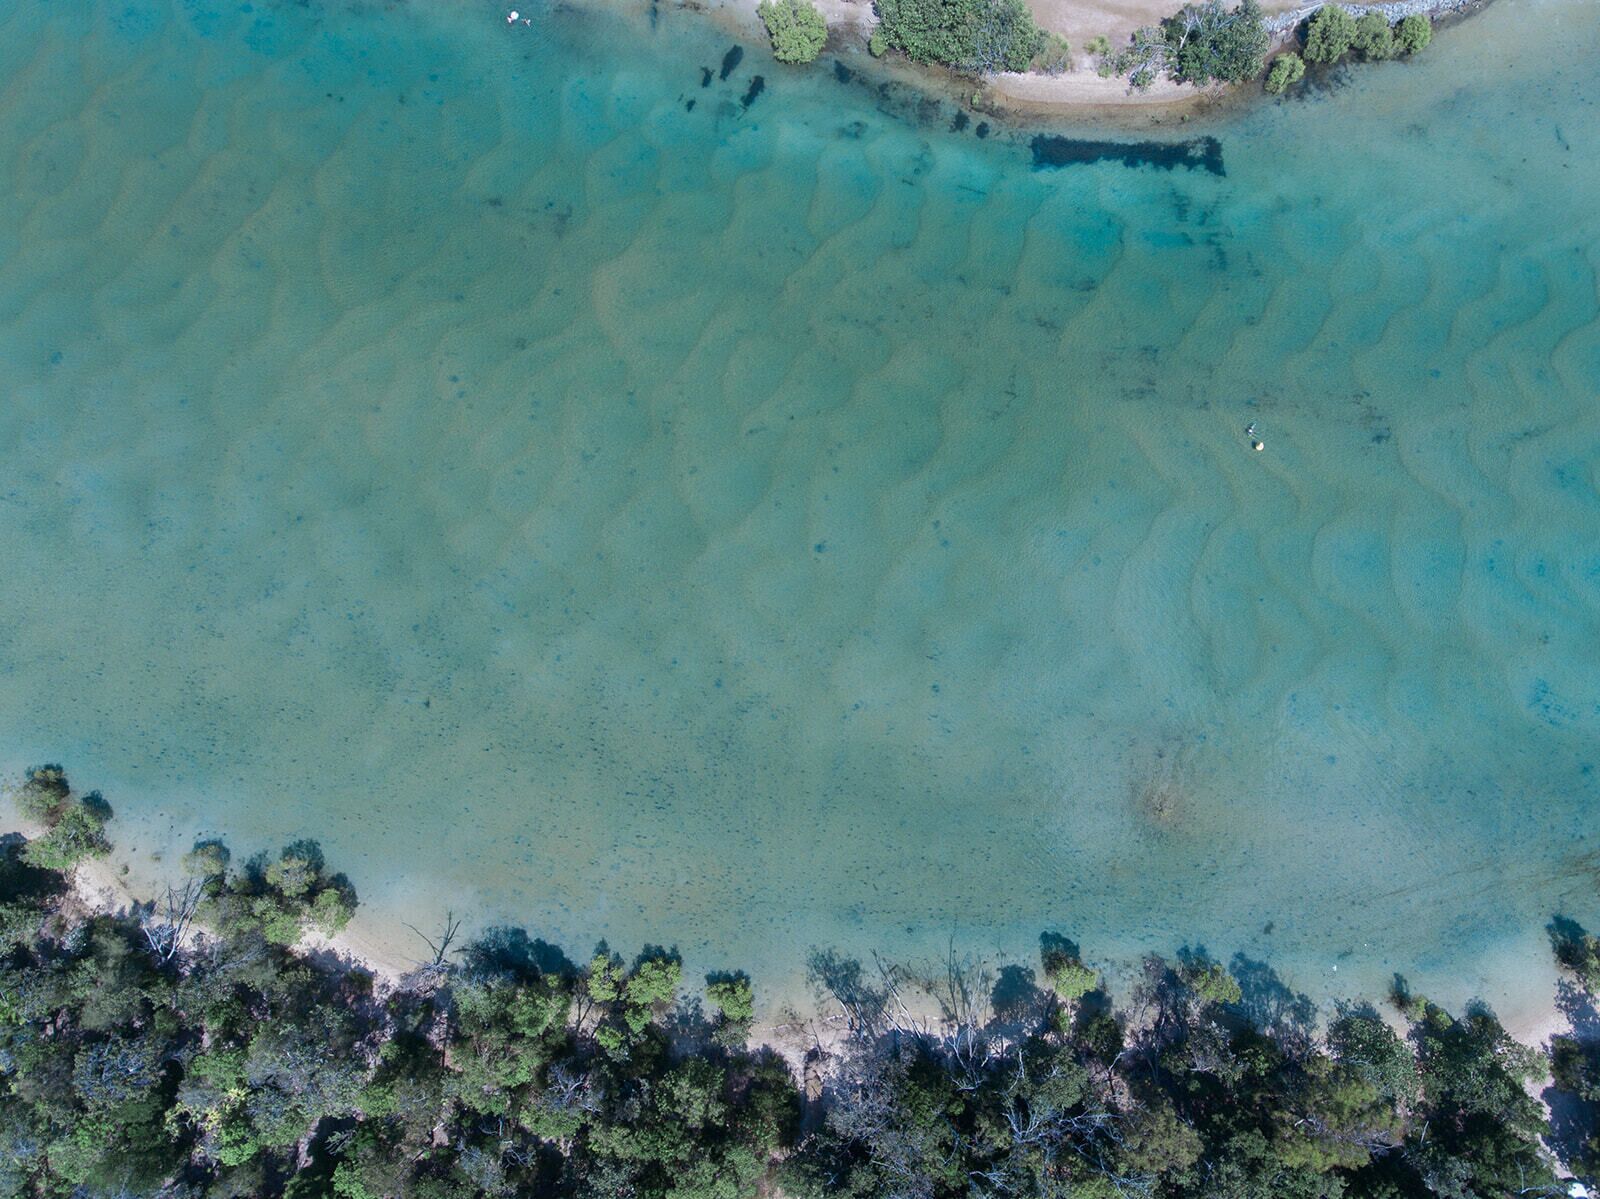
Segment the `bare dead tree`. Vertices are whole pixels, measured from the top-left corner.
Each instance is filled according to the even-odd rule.
[[[204,893],[204,886],[201,880],[189,877],[179,889],[168,885],[159,913],[154,903],[147,906],[140,914],[140,926],[150,950],[162,964],[170,963],[181,947],[192,925],[200,901]]]
[[[405,925],[423,940],[433,954],[431,962],[425,964],[428,969],[439,970],[449,969],[445,963],[445,958],[460,929],[461,921],[453,916],[453,911],[447,911],[444,928],[437,942],[409,923]]]

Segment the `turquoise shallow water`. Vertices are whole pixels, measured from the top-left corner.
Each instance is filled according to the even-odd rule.
[[[698,965],[739,963],[782,983],[817,942],[899,954],[1026,949],[1041,927],[1064,928],[1102,959],[1193,941],[1267,958],[1316,995],[1381,985],[1398,968],[1447,995],[1527,1000],[1549,912],[1595,917],[1600,706],[1600,119],[1600,23],[1583,0],[1506,0],[1440,37],[1426,57],[1215,127],[1223,173],[1103,162],[1036,171],[1026,131],[969,126],[830,70],[784,71],[753,44],[727,79],[700,83],[731,43],[696,17],[538,10],[536,26],[508,28],[493,6],[16,2],[0,8],[0,441],[0,718],[11,763],[56,758],[112,798],[136,872],[159,878],[175,845],[217,831],[247,850],[315,834],[363,892],[365,934],[395,945],[446,907],[518,922],[573,947],[675,940]],[[1254,420],[1269,448],[1252,455],[1241,431]]]

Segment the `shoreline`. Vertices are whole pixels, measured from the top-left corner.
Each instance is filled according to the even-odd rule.
[[[845,1015],[814,994],[806,994],[803,982],[795,991],[774,980],[758,978],[757,1022],[752,1028],[748,1048],[771,1047],[802,1077],[817,1052],[831,1057],[850,1034]],[[291,947],[314,961],[331,955],[340,965],[372,975],[382,993],[409,989],[429,972],[426,961],[406,958],[353,924],[330,938],[310,931]],[[114,847],[112,854],[79,862],[69,875],[74,899],[87,910],[106,915],[130,914],[151,903],[155,896],[142,896],[131,883],[130,866],[119,858]],[[1554,990],[1543,1003],[1495,1011],[1503,1027],[1522,1044],[1541,1049],[1548,1047],[1551,1038],[1573,1030]],[[912,989],[896,993],[902,1020],[934,1031],[953,1027],[941,1013],[938,1001],[928,992]],[[1106,991],[1125,1000],[1129,969],[1127,963],[1103,963]],[[33,839],[45,831],[44,827],[13,812],[3,823],[3,831]],[[932,974],[937,962],[893,963],[884,960],[883,965],[901,970],[906,978]],[[1398,1024],[1399,1017],[1383,995],[1358,995]],[[976,964],[998,970],[1016,964],[1030,969],[1034,963],[979,958]],[[1319,1023],[1326,1018],[1325,1001],[1313,998]],[[205,926],[195,926],[190,934],[212,935]]]
[[[11,912],[33,919],[9,963],[23,981],[8,1001],[9,1024],[45,1050],[20,1062],[18,1077],[40,1079],[42,1061],[76,1063],[64,1105],[19,1096],[55,1128],[97,1132],[78,1154],[30,1155],[41,1181],[85,1182],[90,1166],[122,1171],[140,1134],[155,1156],[150,1179],[192,1176],[199,1188],[255,1182],[250,1193],[293,1193],[261,1178],[332,1171],[338,1193],[408,1194],[395,1180],[432,1175],[430,1149],[454,1144],[448,1163],[487,1161],[533,1185],[553,1154],[562,1172],[618,1162],[642,1179],[683,1168],[686,1137],[708,1132],[706,1171],[728,1183],[717,1194],[786,1194],[789,1180],[829,1179],[815,1194],[879,1193],[835,1184],[839,1147],[900,1146],[900,1127],[883,1140],[884,1114],[910,1128],[955,1129],[962,1160],[1018,1182],[1007,1194],[1055,1193],[1020,1184],[1057,1175],[1050,1156],[983,1126],[983,1113],[1033,1120],[1047,1142],[1097,1152],[1102,1129],[1139,1122],[1161,1101],[1183,1137],[1183,1157],[1151,1161],[1152,1195],[1183,1194],[1188,1165],[1263,1161],[1289,1168],[1347,1128],[1384,1130],[1356,1159],[1312,1161],[1340,1181],[1456,1122],[1457,1134],[1440,1136],[1445,1163],[1517,1163],[1524,1193],[1587,1195],[1584,1151],[1565,1119],[1593,1119],[1593,1057],[1520,1052],[1518,1027],[1416,999],[1339,1014],[1338,1028],[1280,993],[1279,983],[1184,952],[1149,963],[1140,988],[1122,1001],[1071,941],[1047,938],[1039,983],[955,958],[913,966],[833,960],[820,966],[832,1011],[754,1023],[748,974],[707,978],[703,998],[674,955],[648,947],[632,965],[603,955],[586,969],[531,968],[505,958],[480,971],[430,966],[394,980],[351,951],[329,961],[322,938],[302,937],[278,953],[217,953],[199,925],[159,949],[109,852],[62,868],[28,860],[11,842],[7,861],[54,875],[46,896],[24,883]],[[102,1095],[143,1097],[162,1077],[146,1061],[178,1061],[186,1084],[145,1118],[101,1132]],[[1387,1089],[1368,1081],[1357,1126],[1314,1079],[1361,1078],[1376,1060],[1416,1072]],[[43,1005],[30,998],[27,982],[61,972],[95,984]],[[1263,1112],[1247,1158],[1238,1154],[1232,1104]],[[228,1005],[185,1003],[186,987],[230,986]],[[937,1177],[915,1146],[894,1177]],[[1193,1107],[1141,1096],[1133,1078],[1149,1075],[1157,1094],[1193,1098]],[[876,1176],[878,1158],[863,1152],[851,1176]],[[92,927],[106,908],[118,919]]]
[[[929,96],[946,99],[980,114],[1009,120],[1057,120],[1148,129],[1253,106],[1267,98],[1257,79],[1241,84],[1191,85],[1160,78],[1143,90],[1135,89],[1122,74],[1104,77],[1075,50],[1072,68],[1058,73],[1004,72],[974,78],[940,66],[920,66],[896,55],[872,59],[865,46],[877,22],[870,0],[814,0],[828,25],[828,42],[823,52],[870,62],[890,83],[905,84]],[[1381,0],[1377,3],[1343,5],[1354,16],[1378,11],[1392,22],[1409,15],[1427,15],[1437,26],[1452,25],[1481,11],[1490,0]],[[678,0],[679,10],[706,15],[731,34],[764,43],[767,35],[757,12],[760,0]],[[1268,0],[1263,4],[1270,56],[1286,49],[1297,28],[1328,0]],[[1154,24],[1182,5],[1176,0],[1142,0],[1111,23],[1112,45],[1121,45],[1139,24]],[[1033,4],[1042,30],[1059,33],[1058,24],[1071,29],[1079,19],[1062,19],[1076,7],[1099,10],[1078,0],[1058,0],[1058,4]]]

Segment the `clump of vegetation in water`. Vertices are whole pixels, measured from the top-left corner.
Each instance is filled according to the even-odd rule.
[[[848,1032],[810,1058],[820,1075],[803,1093],[785,1061],[766,1046],[750,1047],[756,991],[742,972],[709,975],[702,997],[684,994],[682,962],[673,950],[649,946],[630,961],[601,944],[584,967],[518,929],[491,929],[452,955],[456,921],[427,943],[431,959],[393,987],[346,962],[296,951],[271,913],[291,910],[297,929],[335,879],[307,841],[237,870],[221,842],[204,842],[184,861],[202,918],[178,936],[172,912],[89,913],[21,837],[0,843],[0,1193],[30,1199],[85,1196],[481,1199],[625,1197],[632,1199],[864,1199],[869,1196],[1046,1199],[1468,1199],[1557,1193],[1544,1110],[1525,1088],[1550,1066],[1480,1008],[1457,1018],[1396,982],[1403,1003],[1389,1020],[1369,1005],[1340,1005],[1327,1022],[1264,964],[1238,955],[1225,965],[1198,950],[1144,960],[1120,1008],[1072,941],[1046,933],[1037,963],[989,967],[955,958],[922,970],[814,953],[810,979]],[[1561,1035],[1551,1041],[1564,1138],[1586,1170],[1600,1157],[1600,1050]],[[1567,921],[1551,929],[1576,1011],[1592,1002],[1600,942]],[[64,779],[42,773],[25,803],[47,814],[72,799]]]
[[[1025,70],[1046,43],[1025,0],[873,0],[879,21],[868,47],[877,56],[896,49],[916,63],[941,65],[978,74]]]
[[[1135,30],[1129,45],[1114,60],[1115,73],[1126,74],[1135,88],[1148,88],[1159,76],[1199,86],[1213,82],[1238,82],[1257,77],[1263,68],[1268,42],[1264,19],[1256,0],[1245,0],[1230,10],[1219,0],[1189,4],[1159,25]]]
[[[774,56],[779,62],[801,64],[813,62],[824,48],[827,37],[827,28],[823,16],[811,0],[762,0],[758,7],[758,13],[770,37]]]
[[[1276,95],[1281,94],[1304,78],[1306,68],[1301,56],[1291,50],[1274,57],[1263,87],[1268,93]]]

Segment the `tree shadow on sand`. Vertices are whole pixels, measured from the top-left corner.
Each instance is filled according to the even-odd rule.
[[[1236,953],[1228,964],[1230,972],[1238,983],[1242,994],[1238,1007],[1240,1014],[1256,1028],[1296,1055],[1308,1053],[1315,1041],[1318,1012],[1315,1003],[1305,994],[1292,990],[1267,963]]]
[[[1035,971],[1030,967],[1014,964],[1000,968],[989,1000],[993,1023],[1008,1028],[1032,1027],[1042,1021],[1051,1006],[1051,995],[1037,985]]]

